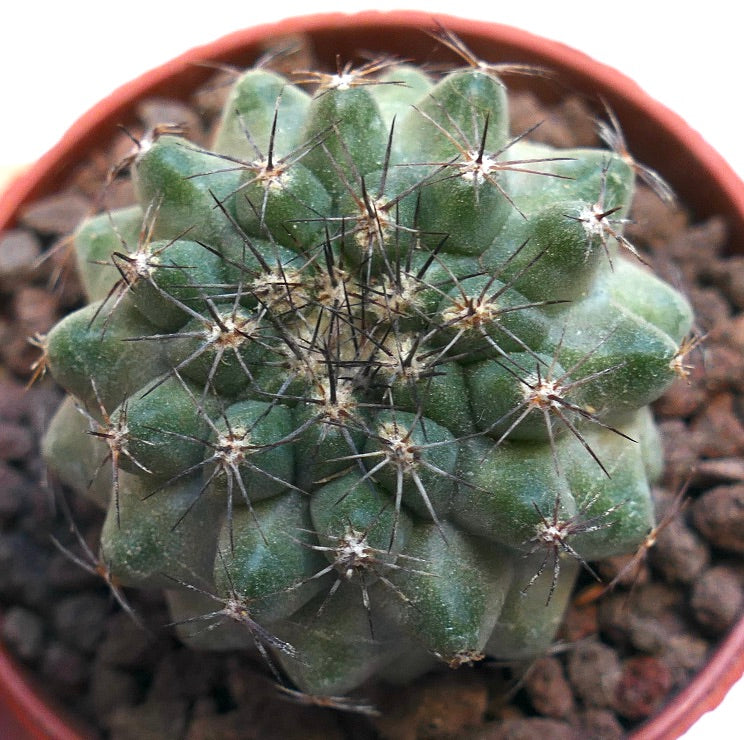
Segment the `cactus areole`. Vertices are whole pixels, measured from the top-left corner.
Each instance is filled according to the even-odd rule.
[[[63,319],[42,341],[42,364],[69,393],[45,437],[45,458],[64,482],[108,507],[101,539],[101,561],[116,584],[164,589],[181,639],[197,648],[230,650],[256,646],[281,682],[309,695],[344,695],[372,677],[404,682],[443,662],[454,668],[487,657],[512,660],[538,655],[550,645],[579,570],[602,558],[634,551],[654,525],[649,483],[660,472],[660,445],[648,407],[679,374],[692,316],[686,300],[650,272],[622,232],[640,168],[622,148],[555,150],[508,129],[507,93],[498,68],[474,58],[449,34],[444,42],[460,50],[463,64],[436,77],[414,66],[385,59],[331,73],[302,73],[294,82],[260,66],[237,78],[210,149],[201,148],[167,127],[142,140],[130,163],[140,205],[90,217],[73,235],[79,271],[90,304]]]

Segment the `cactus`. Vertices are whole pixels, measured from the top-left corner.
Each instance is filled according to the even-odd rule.
[[[601,558],[634,551],[654,525],[649,483],[660,471],[659,441],[648,407],[683,369],[681,358],[692,319],[687,301],[648,270],[622,232],[639,168],[625,151],[590,149],[555,150],[508,131],[507,95],[497,67],[478,61],[458,47],[466,63],[436,79],[413,65],[384,60],[331,73],[306,73],[295,84],[264,67],[249,70],[236,80],[209,150],[165,128],[142,143],[130,160],[139,205],[89,218],[74,234],[79,273],[90,303],[62,320],[43,340],[43,363],[68,394],[43,444],[48,462],[64,482],[107,506],[100,556],[118,585],[164,589],[180,637],[195,647],[228,650],[255,646],[301,693],[342,696],[372,677],[406,681],[442,661],[453,668],[483,658],[518,659],[537,655],[550,644],[580,569]]]

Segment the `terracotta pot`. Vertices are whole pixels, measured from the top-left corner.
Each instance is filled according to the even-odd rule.
[[[62,185],[69,169],[92,149],[105,146],[116,132],[117,124],[127,123],[138,100],[159,94],[183,99],[214,72],[195,63],[209,61],[248,67],[269,38],[298,33],[307,34],[321,60],[332,65],[337,53],[344,59],[352,58],[358,50],[378,50],[408,58],[431,60],[440,51],[424,31],[433,25],[428,13],[401,11],[389,13],[368,12],[356,15],[328,14],[294,19],[237,32],[191,51],[121,87],[77,121],[57,145],[9,187],[0,204],[0,230],[11,227],[23,205],[50,194]],[[634,157],[661,172],[698,220],[719,214],[725,216],[731,229],[730,245],[733,252],[744,254],[744,184],[716,152],[676,115],[646,95],[637,85],[616,71],[566,46],[507,26],[439,16],[437,20],[460,36],[475,54],[490,60],[528,63],[557,70],[562,89],[585,95],[590,100],[604,99],[617,114]],[[744,623],[742,619],[691,684],[660,713],[637,731],[634,738],[646,740],[677,737],[705,712],[717,706],[744,669]],[[69,723],[35,691],[24,672],[0,648],[0,736],[4,738],[48,737],[64,740],[80,737],[82,732]],[[560,91],[554,80],[549,83],[532,79],[516,79],[511,88],[528,85],[548,103],[556,100]]]

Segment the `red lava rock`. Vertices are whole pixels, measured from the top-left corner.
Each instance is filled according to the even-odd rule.
[[[564,674],[562,665],[555,657],[547,656],[536,660],[527,672],[524,681],[524,686],[532,704],[536,711],[544,716],[556,718],[564,718],[574,710],[573,694]]]
[[[627,659],[623,664],[623,672],[616,689],[615,698],[615,710],[624,717],[631,720],[639,720],[649,716],[661,705],[672,685],[672,676],[667,666],[660,659],[650,656],[639,656]]]
[[[695,502],[691,509],[693,523],[699,532],[715,547],[744,555],[744,484],[733,485],[719,486],[708,491]]]
[[[694,582],[690,603],[696,621],[707,630],[716,633],[724,633],[733,625],[741,614],[744,603],[744,591],[742,587],[742,578],[735,570],[725,565],[711,567]]]

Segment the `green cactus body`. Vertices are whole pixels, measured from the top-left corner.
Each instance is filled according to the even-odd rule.
[[[505,87],[486,65],[460,69],[437,79],[410,65],[380,64],[307,77],[317,85],[312,95],[266,69],[248,71],[235,83],[210,152],[168,133],[143,147],[132,163],[139,206],[92,218],[74,235],[80,271],[90,304],[58,323],[45,340],[46,364],[70,396],[47,433],[44,453],[65,482],[109,506],[100,548],[113,574],[124,584],[165,589],[180,637],[198,648],[233,649],[254,644],[305,693],[341,694],[376,676],[406,681],[440,660],[455,667],[487,655],[506,659],[532,657],[549,646],[581,564],[636,549],[654,524],[648,481],[659,473],[658,439],[647,406],[673,382],[692,317],[685,299],[638,264],[621,233],[636,175],[625,157],[594,149],[559,151],[509,138]]]

